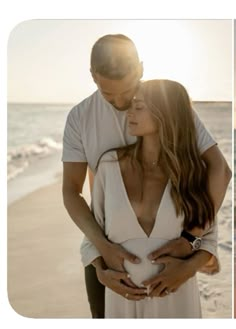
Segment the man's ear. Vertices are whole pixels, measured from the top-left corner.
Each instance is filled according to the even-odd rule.
[[[139,78],[140,80],[143,76],[143,70],[144,72],[143,66],[143,62],[140,62],[139,65],[138,72],[139,70],[138,75],[139,73]]]
[[[96,83],[94,84],[97,84],[96,73],[93,72],[91,68],[90,67],[90,72],[94,82]]]

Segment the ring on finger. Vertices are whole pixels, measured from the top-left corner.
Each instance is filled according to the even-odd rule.
[[[125,295],[125,298],[128,298],[129,296],[129,294],[127,292]]]

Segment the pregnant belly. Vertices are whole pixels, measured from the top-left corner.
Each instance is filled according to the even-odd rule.
[[[125,249],[132,253],[140,258],[141,262],[138,264],[134,264],[126,260],[124,262],[124,266],[126,270],[130,275],[132,280],[138,287],[142,287],[142,282],[146,280],[151,278],[156,275],[165,267],[161,264],[152,264],[150,260],[146,257],[152,252],[165,244],[167,240],[158,239],[150,238],[143,239],[136,239],[128,240],[121,244]]]

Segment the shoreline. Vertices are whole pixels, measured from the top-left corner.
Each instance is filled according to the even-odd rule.
[[[33,192],[37,191],[39,189],[50,185],[56,182],[58,178],[62,175],[62,169],[61,152],[54,152],[48,156],[41,158],[37,159],[26,168],[22,173],[11,179],[7,181],[7,200],[8,206],[21,199]]]

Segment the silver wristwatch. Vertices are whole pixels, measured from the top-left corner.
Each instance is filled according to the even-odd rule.
[[[196,251],[197,249],[198,251],[201,246],[201,238],[199,237],[197,237],[184,230],[183,230],[181,234],[181,237],[185,238],[190,243],[192,250]]]

